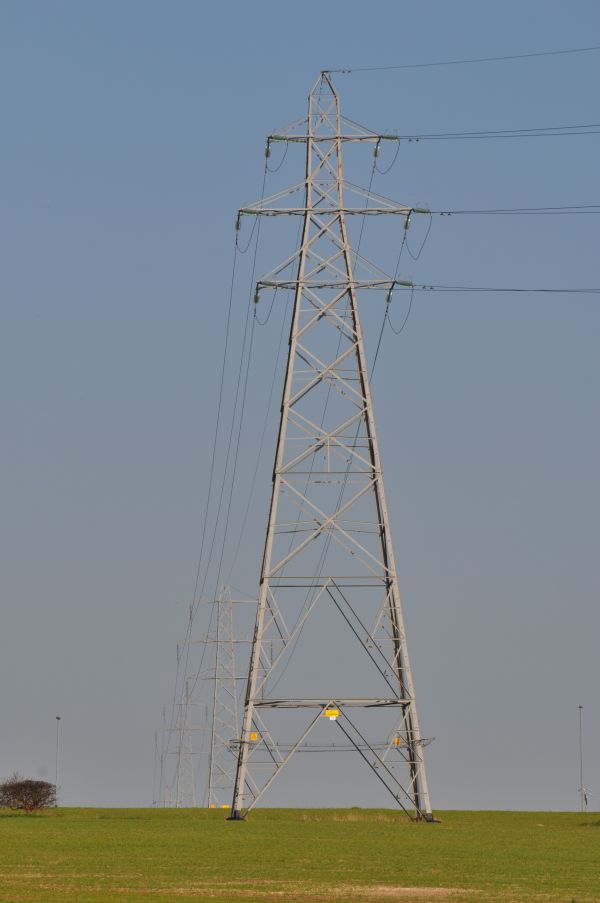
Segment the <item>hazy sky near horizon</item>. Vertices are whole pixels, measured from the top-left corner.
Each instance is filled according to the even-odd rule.
[[[153,801],[154,733],[174,687],[176,644],[182,638],[194,585],[214,425],[236,210],[261,195],[265,135],[304,114],[307,93],[320,70],[503,55],[600,44],[600,7],[592,0],[479,2],[284,3],[116,2],[0,0],[0,418],[0,773],[54,777],[55,715],[61,715],[61,798],[65,805],[148,805]],[[436,738],[426,752],[433,808],[577,808],[579,787],[578,704],[584,705],[585,768],[591,808],[600,809],[599,598],[600,425],[598,416],[600,297],[593,295],[418,295],[402,336],[384,335],[373,392],[419,711],[424,734]],[[343,111],[377,131],[452,132],[598,123],[599,52],[473,65],[338,75]],[[574,137],[403,143],[394,168],[374,180],[373,189],[403,202],[443,209],[600,204],[599,134]],[[407,261],[401,276],[430,284],[600,287],[599,216],[567,216],[437,218],[419,261]],[[284,309],[259,333],[250,377],[231,522],[237,527],[246,507]],[[256,594],[276,423],[274,404],[246,531],[231,579],[241,593]],[[368,773],[360,784],[326,784],[290,772],[265,803],[384,804]],[[224,399],[231,404],[241,324],[249,297],[250,255],[241,262],[234,294],[231,362]],[[262,230],[256,273],[265,273],[283,257],[284,238]],[[266,191],[302,180],[302,159],[291,151]],[[393,260],[395,244],[374,231],[370,243]],[[377,311],[365,316],[369,353],[378,321]],[[368,151],[355,170],[366,186],[371,165]],[[237,537],[234,529],[224,550],[227,564]]]

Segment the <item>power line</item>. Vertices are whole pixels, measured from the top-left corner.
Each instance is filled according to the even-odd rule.
[[[374,158],[374,168],[379,174],[384,176],[388,174],[392,169],[396,162],[399,154],[400,148],[400,142],[398,140],[395,153],[391,162],[385,169],[381,169],[377,164],[378,150],[377,145],[375,149],[376,152]]]
[[[423,137],[456,137],[486,135],[530,133],[545,132],[552,132],[568,130],[595,129],[600,127],[600,123],[584,123],[582,124],[571,124],[554,126],[532,127],[528,127],[504,129],[469,130],[457,132],[423,133]]]
[[[284,332],[286,324],[286,317],[284,308],[277,349],[278,348],[268,397],[266,409],[254,470],[247,502],[240,529],[231,564],[229,568],[228,575],[225,582],[229,585],[231,575],[235,566],[242,541],[248,517],[253,496],[260,463],[262,459],[262,452],[268,424],[270,411],[283,341]]]
[[[198,598],[198,605],[201,600],[210,570],[215,543],[220,521],[232,447],[233,447],[238,407],[240,400],[239,417],[228,496],[222,540],[209,623],[209,633],[212,625],[220,582],[227,537],[237,469],[239,450],[245,410],[245,404],[252,353],[255,319],[249,317],[252,306],[252,296],[251,292],[247,307],[236,386],[233,410],[227,442],[227,449],[212,540],[201,589]],[[254,284],[254,280],[260,236],[260,221],[256,233],[250,283],[251,288]],[[204,643],[198,670],[194,677],[190,696],[194,693],[200,676],[207,645]],[[261,201],[264,196],[268,169],[265,159],[265,164],[261,194]],[[246,360],[241,400],[239,395],[244,365]],[[246,342],[248,335],[248,327],[250,323],[248,349],[246,353]]]
[[[389,278],[364,282],[354,281],[353,286],[357,290],[387,291],[413,291],[464,292],[518,293],[569,294],[600,294],[600,287],[524,287],[472,286],[445,285],[428,283],[424,284],[419,284],[408,281],[393,279]],[[337,289],[342,285],[340,281],[325,282],[321,281],[308,281],[304,282],[311,290],[322,289]],[[295,291],[298,281],[277,282],[277,287],[281,290]]]
[[[386,303],[386,309],[385,316],[392,332],[398,337],[403,331],[409,319],[412,309],[414,297],[414,292],[411,291],[408,308],[401,324],[398,328],[395,328],[392,323],[389,314],[389,305]]]
[[[484,140],[501,139],[579,136],[600,134],[600,123],[585,123],[581,124],[503,129],[471,130],[458,132],[417,132],[404,134],[387,132],[378,135],[373,133],[368,137],[372,140],[403,142],[417,142],[435,140]],[[284,135],[277,139],[286,143],[306,140],[306,135]],[[398,150],[388,170],[376,169],[380,174],[385,175],[393,165],[397,156]],[[348,122],[356,126],[361,127],[359,123],[347,118]],[[353,136],[347,136],[345,140],[353,140]]]
[[[185,685],[189,656],[189,643],[193,622],[199,601],[197,596],[205,544],[208,516],[211,500],[217,443],[220,428],[224,383],[229,344],[233,296],[235,283],[238,248],[236,235],[229,288],[224,341],[220,377],[218,398],[210,466],[207,495],[204,511],[200,548],[198,559],[192,600],[189,609],[189,616],[183,645],[177,656],[176,672],[171,710],[170,728],[173,729],[180,687],[180,678]],[[181,679],[181,667],[182,659],[184,660],[184,673]],[[171,731],[168,739],[167,750],[170,746]]]
[[[399,141],[412,142],[452,140],[484,140],[538,138],[577,136],[600,134],[600,124],[596,123],[587,124],[513,129],[506,129],[475,131],[453,132],[401,134],[394,137]]]
[[[430,211],[432,215],[444,216],[461,215],[549,215],[600,214],[600,204],[548,206],[536,207],[506,208],[483,208],[438,210]]]
[[[398,284],[394,286],[394,290],[405,291],[469,292],[492,293],[569,294],[600,294],[600,288],[560,288],[540,287],[536,288],[518,287],[461,286],[425,284]],[[381,288],[390,286],[390,282],[381,284]]]
[[[424,249],[432,227],[433,221],[433,216],[430,212],[429,216],[429,220],[425,234],[418,251],[414,252],[411,249],[408,242],[408,228],[410,220],[410,214],[405,223],[405,240],[406,248],[412,260],[418,261]],[[396,268],[396,274],[395,279],[398,272]]]
[[[600,45],[596,46],[533,52],[518,54],[509,54],[498,56],[479,58],[471,58],[413,63],[408,63],[392,65],[324,70],[330,73],[343,74],[350,74],[364,72],[401,70],[475,64],[533,58],[578,54],[599,51]]]
[[[221,371],[216,423],[213,440],[206,507],[204,513],[200,552],[197,566],[193,599],[190,605],[188,622],[183,644],[177,658],[177,665],[171,719],[171,731],[173,729],[178,692],[181,680],[182,694],[187,682],[191,641],[193,624],[204,592],[213,556],[215,541],[221,515],[235,423],[242,369],[245,354],[249,315],[247,315],[244,329],[232,420],[230,426],[225,463],[208,557],[203,569],[202,565],[212,494],[217,447],[220,430],[225,374],[228,354],[237,257],[238,253],[246,253],[252,242],[255,230],[253,226],[247,246],[242,250],[239,246],[237,230],[236,231],[232,272],[229,292],[225,339]],[[198,670],[195,675],[191,693],[195,690],[202,667],[207,647],[204,644]],[[260,232],[260,222],[257,227],[253,263],[253,275],[255,266]],[[267,174],[267,167],[265,161],[261,197],[264,197]],[[215,608],[214,603],[211,609],[208,630],[210,634]],[[184,727],[181,719],[180,728],[180,746],[179,753],[181,756],[181,738]],[[183,720],[183,702],[181,702],[179,716]],[[184,664],[183,676],[181,676],[181,667],[182,659]],[[222,561],[222,552],[219,564],[219,578]],[[170,743],[171,732],[167,744],[167,751]],[[200,578],[203,571],[203,577],[200,584]],[[251,306],[249,301],[248,314]],[[233,478],[235,481],[235,468]]]
[[[216,517],[207,562],[205,566],[204,575],[198,598],[198,604],[204,592],[212,561],[217,533],[219,527],[233,441],[243,367],[246,351],[246,343],[252,303],[250,296],[247,307],[243,333],[241,354],[238,369],[235,392],[233,410],[226,446],[225,462],[219,495]],[[251,287],[253,283],[257,257],[261,223],[257,227],[252,266]],[[261,193],[261,201],[264,196],[267,174],[266,159],[265,163]],[[218,579],[213,596],[215,599],[218,589]],[[235,466],[233,480],[235,478]]]
[[[251,325],[241,404],[231,479],[222,542],[215,587],[215,598],[219,586],[228,534],[230,516],[237,471],[237,467],[240,444],[244,421],[245,405],[248,386],[255,326],[257,321],[256,314],[256,309],[254,309]],[[259,223],[254,250],[253,260],[249,286],[250,294],[246,316],[246,321],[242,354],[238,376],[238,389],[242,368],[245,344],[245,340],[250,314],[250,309],[253,305],[252,298],[252,293],[255,289],[255,276],[260,235],[260,223]],[[267,175],[269,171],[267,158],[265,158],[265,165],[261,195],[261,201],[264,197]],[[236,400],[229,441],[230,446],[233,439],[235,416],[237,405],[238,390],[236,389]],[[267,318],[267,322],[274,304],[274,298]],[[229,458],[229,448],[228,446],[227,458]]]
[[[244,371],[244,361],[246,360],[245,374],[241,398],[240,412],[228,498],[222,542],[209,621],[208,634],[210,631],[215,611],[231,509],[233,491],[236,475],[240,438],[242,428],[254,331],[254,319],[250,320],[250,311],[252,304],[251,297],[248,302],[243,335],[241,353],[237,377],[233,410],[227,442],[225,460],[214,527],[208,560],[205,566],[204,576],[197,602],[199,606],[209,576],[223,505],[229,470],[229,464],[234,441],[242,375]],[[203,644],[199,667],[194,676],[190,695],[194,693],[200,677],[207,646]],[[253,282],[260,231],[260,222],[256,234],[251,283]],[[246,342],[248,335],[248,327],[251,322],[248,352],[246,352]],[[262,195],[264,195],[264,178]]]
[[[246,399],[252,354],[255,321],[253,317],[251,325],[249,342],[241,401],[240,410],[232,472],[227,505],[223,536],[216,581],[216,591],[220,583],[225,551],[227,542],[231,510],[235,485],[240,444],[241,437],[244,423],[244,416],[246,408]]]
[[[241,545],[249,513],[262,454],[263,445],[267,429],[269,413],[274,391],[283,337],[286,324],[285,308],[284,310],[279,337],[277,353],[270,388],[254,470],[247,502],[232,560],[225,583],[229,584]],[[260,321],[255,308],[254,317],[259,326],[267,325],[274,307],[277,292],[275,290],[267,316],[264,321]],[[299,245],[302,223],[300,223],[297,230],[296,245]]]
[[[600,134],[600,128],[589,130],[585,130],[537,132],[511,133],[500,133],[480,134],[472,133],[468,134],[429,135],[399,136],[399,140],[403,140],[407,142],[417,142],[433,140],[485,140],[508,139],[543,138],[556,137],[569,137],[593,135]]]

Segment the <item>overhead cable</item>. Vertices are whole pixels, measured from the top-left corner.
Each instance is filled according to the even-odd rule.
[[[285,310],[282,319],[274,367],[266,407],[254,470],[247,501],[230,567],[225,581],[229,586],[231,576],[235,566],[241,545],[254,493],[258,471],[262,458],[263,447],[268,425],[271,406],[282,348],[286,321]],[[274,293],[273,302],[276,294]]]
[[[211,501],[217,442],[220,428],[225,374],[229,346],[232,306],[235,282],[238,248],[236,235],[229,288],[225,331],[214,432],[213,439],[206,503],[205,502],[200,547],[198,557],[192,601],[189,606],[189,615],[182,647],[178,651],[176,666],[176,672],[170,718],[170,729],[167,741],[167,753],[170,748],[171,737],[174,727],[179,695],[183,696],[189,662],[190,644],[192,627],[199,602],[198,589],[204,552],[209,510]],[[182,658],[184,663],[183,677],[181,671]]]
[[[401,324],[398,328],[395,328],[391,321],[389,314],[389,303],[386,304],[386,312],[385,316],[392,332],[398,337],[403,331],[409,319],[412,309],[414,297],[414,291],[411,290],[408,308],[404,318]]]
[[[350,285],[356,291],[360,290],[387,291],[393,290],[416,291],[465,292],[517,293],[570,294],[600,294],[600,287],[504,287],[458,286],[434,284],[417,284],[409,281],[386,278],[365,282],[356,281]],[[265,288],[277,288],[281,290],[295,291],[298,284],[297,281],[261,283]],[[338,289],[347,283],[335,282],[304,282],[311,289],[325,288],[332,289]]]
[[[568,294],[600,294],[600,288],[572,288],[566,287],[562,288],[548,287],[529,288],[525,287],[500,287],[478,286],[460,286],[429,284],[401,284],[394,285],[394,290],[407,291],[467,292],[491,293]]]
[[[507,139],[539,138],[575,136],[600,134],[600,123],[590,123],[586,124],[512,129],[502,129],[492,130],[428,133],[430,132],[401,134],[394,136],[397,141],[413,142],[453,140],[484,140]]]
[[[329,73],[348,74],[363,72],[386,71],[464,65],[510,61],[514,60],[586,53],[600,51],[600,45],[595,46],[542,51],[517,54],[508,54],[496,56],[486,57],[423,62],[419,63],[407,63],[382,66],[360,67],[333,69],[323,70]]]
[[[432,215],[446,216],[457,215],[549,215],[600,214],[600,204],[548,206],[540,207],[502,208],[481,208],[436,210],[430,211]]]
[[[185,681],[189,664],[192,624],[203,595],[209,574],[214,551],[216,537],[221,516],[230,458],[233,443],[234,427],[238,404],[243,364],[246,353],[246,342],[250,317],[249,312],[253,302],[249,300],[242,341],[242,348],[237,377],[233,413],[231,419],[224,466],[208,557],[203,569],[203,576],[199,591],[198,587],[201,569],[199,564],[194,600],[190,610],[190,618],[185,640],[185,656],[186,666],[184,676]],[[199,667],[194,676],[190,696],[194,693],[200,676],[208,644],[203,644]],[[260,232],[260,222],[257,228],[252,270],[252,281],[254,276]],[[222,549],[219,564],[219,571],[212,600],[216,599],[221,570],[223,554]],[[216,604],[212,601],[207,634],[211,630]],[[245,399],[250,359],[248,355],[248,363],[244,385],[242,407]],[[264,197],[267,169],[265,160],[261,197]],[[235,453],[233,479],[235,481],[235,468],[237,464],[237,452],[239,448],[239,432]],[[211,492],[213,473],[212,469],[209,478],[209,500]],[[226,532],[231,504],[231,494],[227,510]],[[215,430],[213,453],[217,443],[218,430]],[[205,512],[204,529],[208,519],[208,502]],[[250,340],[250,352],[251,350],[254,321],[253,319]],[[230,322],[231,299],[228,317],[228,327]],[[224,355],[223,364],[224,369],[226,357]],[[233,279],[231,292],[233,296]]]

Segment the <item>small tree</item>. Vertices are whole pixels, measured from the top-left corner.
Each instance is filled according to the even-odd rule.
[[[25,779],[16,773],[10,778],[0,783],[0,807],[15,809],[21,809],[27,812],[33,812],[56,804],[56,786],[50,782],[38,780]]]

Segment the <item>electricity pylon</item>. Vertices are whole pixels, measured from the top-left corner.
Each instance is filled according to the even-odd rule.
[[[209,808],[229,807],[235,777],[236,765],[235,742],[239,735],[238,696],[234,631],[233,626],[233,607],[236,601],[232,597],[230,587],[223,587],[216,601],[216,641],[211,732],[209,757],[207,797]]]
[[[187,643],[201,645],[204,650],[210,649],[209,655],[212,660],[205,669],[191,673],[184,681],[181,701],[177,707],[177,724],[164,730],[177,738],[178,744],[173,753],[176,757],[175,786],[175,807],[197,806],[196,784],[197,758],[208,756],[206,779],[201,799],[211,808],[230,808],[231,793],[234,785],[237,756],[236,742],[239,735],[239,693],[235,662],[239,661],[246,667],[246,655],[235,650],[238,644],[247,645],[250,641],[246,638],[234,636],[234,606],[251,600],[233,598],[229,587],[223,585],[213,604],[213,616],[216,623],[210,634],[198,639],[187,638]],[[203,718],[203,725],[194,727],[192,723],[192,712],[195,708]],[[164,752],[161,756],[160,788],[163,788]],[[194,743],[194,734],[200,734],[200,742]],[[178,658],[183,659],[182,649],[178,646]]]
[[[408,656],[357,297],[365,289],[383,289],[390,296],[398,283],[352,250],[348,237],[346,218],[354,214],[399,215],[407,221],[414,210],[345,182],[342,166],[342,146],[347,142],[371,142],[377,152],[382,141],[396,137],[375,134],[340,115],[338,96],[328,73],[324,71],[309,94],[308,117],[268,139],[267,154],[273,142],[300,142],[306,145],[306,179],[301,183],[240,211],[240,216],[291,214],[303,217],[301,248],[257,284],[256,301],[267,291],[293,291],[294,303],[254,636],[250,660],[232,806],[232,819],[244,818],[298,751],[339,749],[328,741],[337,729],[344,749],[355,749],[400,806],[414,818],[432,820],[411,669]]]
[[[177,729],[179,745],[176,751],[177,759],[177,765],[175,795],[175,806],[178,808],[182,806],[196,806],[195,775],[193,740],[192,711],[191,695],[189,681],[186,679],[182,700],[179,707],[179,725]]]

